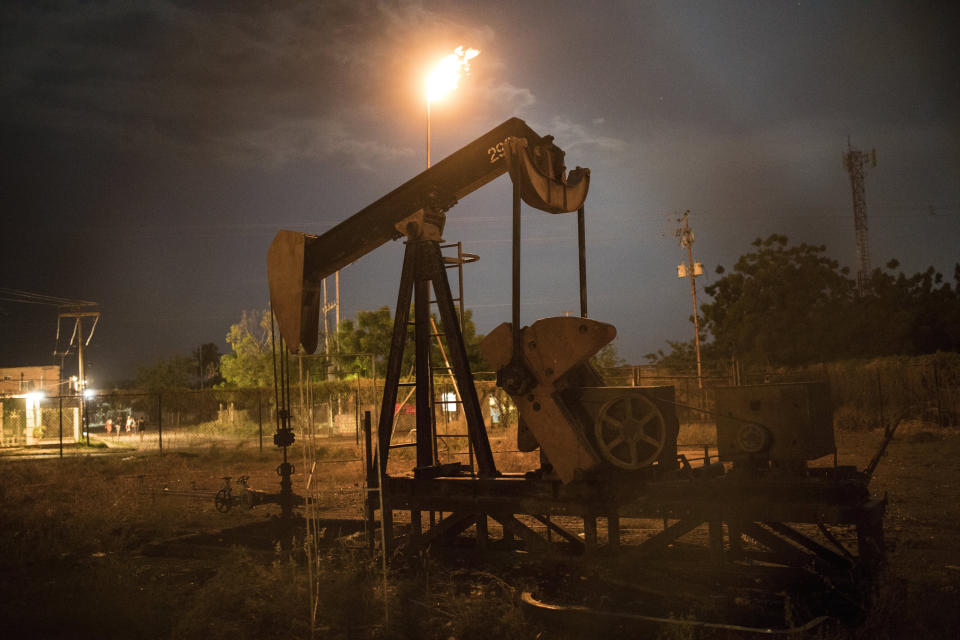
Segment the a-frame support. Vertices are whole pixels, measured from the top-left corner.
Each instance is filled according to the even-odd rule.
[[[442,326],[449,347],[448,356],[462,399],[470,441],[476,456],[479,476],[488,478],[498,476],[468,361],[462,334],[438,241],[430,239],[407,240],[396,309],[393,334],[387,367],[378,432],[378,455],[381,474],[386,475],[404,348],[406,344],[411,297],[414,302],[414,328],[416,363],[416,441],[417,461],[415,473],[423,477],[436,477],[443,474],[434,464],[432,412],[432,382],[429,370],[430,325],[429,292],[432,283]]]

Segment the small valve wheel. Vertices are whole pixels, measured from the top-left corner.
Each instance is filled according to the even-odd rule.
[[[607,402],[601,409],[595,423],[595,436],[601,455],[614,466],[627,470],[636,470],[647,466],[656,461],[665,444],[666,436],[665,422],[662,414],[652,401],[641,395],[625,395]]]
[[[223,488],[218,491],[215,497],[215,506],[218,512],[225,513],[229,511],[232,507],[232,495],[228,488]]]
[[[758,453],[767,448],[770,442],[770,435],[768,430],[762,426],[756,424],[748,423],[740,426],[737,432],[736,441],[738,448],[745,453]]]

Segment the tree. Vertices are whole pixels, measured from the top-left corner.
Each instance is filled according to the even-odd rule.
[[[669,352],[659,349],[655,352],[649,353],[644,356],[651,364],[677,371],[690,370],[696,368],[696,359],[695,344],[693,340],[685,341],[668,341]],[[701,351],[702,359],[708,359],[709,345],[704,343],[701,337]]]
[[[223,382],[224,380],[220,373],[221,354],[219,348],[216,344],[211,342],[202,344],[198,348],[193,350],[193,358],[197,365],[198,387],[202,389],[205,388],[211,388]]]
[[[189,356],[178,356],[160,359],[151,365],[138,367],[135,384],[138,389],[151,392],[173,389],[188,389],[196,379],[197,372],[195,360]]]
[[[754,240],[755,251],[741,256],[731,272],[704,289],[714,300],[701,306],[704,320],[703,330],[712,334],[714,354],[721,357],[734,356],[746,363],[790,365],[830,358],[845,347],[854,331],[855,315],[851,306],[854,298],[855,284],[837,262],[825,256],[826,247],[804,244],[789,247],[786,236],[775,234],[767,238]],[[723,268],[718,266],[717,273],[724,274]]]
[[[384,306],[375,311],[359,311],[356,320],[341,320],[338,341],[340,353],[374,354],[378,376],[384,372],[392,341],[394,320],[388,307]],[[464,314],[462,334],[466,349],[468,361],[473,371],[481,371],[490,369],[480,353],[479,345],[484,336],[477,333],[471,310],[465,310]],[[363,376],[372,375],[369,357],[358,356],[343,364],[343,372],[348,373],[358,373]],[[403,375],[412,369],[415,361],[414,344],[414,333],[411,327],[407,332],[402,368]],[[434,364],[440,367],[443,363],[439,350],[435,348],[431,350]],[[441,329],[440,321],[432,315],[433,322]],[[449,358],[449,349],[445,342],[444,347]],[[431,341],[435,345],[435,338],[431,336]],[[409,317],[414,317],[412,308]],[[431,326],[429,333],[434,333]]]
[[[195,349],[188,355],[178,355],[160,359],[150,365],[139,367],[134,384],[137,388],[150,391],[157,391],[171,389],[192,389],[210,387],[221,381],[219,369],[220,361],[219,349],[215,343],[206,343]]]
[[[233,352],[220,357],[220,372],[227,387],[268,387],[273,385],[273,347],[271,343],[271,316],[269,310],[244,311],[240,322],[231,326],[226,338]],[[385,371],[393,334],[393,318],[387,306],[374,311],[359,311],[355,319],[341,320],[336,343],[338,352],[344,354],[358,354],[338,360],[340,375],[372,376],[371,360],[366,354],[373,354],[378,377],[382,377]],[[464,315],[463,332],[469,363],[475,371],[487,366],[483,361],[479,351],[479,343],[484,337],[476,333],[471,311],[467,310]],[[415,360],[413,331],[408,329],[403,364],[403,374],[409,373]],[[314,375],[323,371],[323,363],[308,359],[304,364]],[[432,352],[435,366],[443,365],[439,349],[433,348]],[[196,371],[196,351],[192,365]]]
[[[747,365],[795,365],[839,359],[893,355],[908,355],[960,349],[960,265],[955,266],[953,286],[932,268],[911,277],[896,271],[900,265],[895,259],[868,275],[862,296],[856,295],[856,283],[847,270],[825,255],[826,247],[803,244],[791,247],[786,236],[776,234],[752,242],[754,250],[740,257],[729,274],[720,266],[717,271],[722,277],[703,290],[713,299],[701,306],[703,321],[700,328],[713,339],[704,345],[704,357],[723,358],[735,357]],[[670,353],[648,354],[647,358],[666,366],[681,365],[692,356],[689,342],[670,343]]]
[[[472,310],[465,308],[462,326],[463,324],[462,334],[466,349],[468,362],[473,372],[490,371],[491,367],[486,361],[483,356],[480,349],[480,344],[485,336],[481,334],[477,334],[475,325],[472,318]]]
[[[858,310],[862,320],[861,332],[871,337],[871,350],[861,347],[862,355],[914,355],[939,351],[960,351],[960,264],[954,266],[954,278],[957,287],[952,287],[933,267],[909,277],[902,273],[894,274],[899,262],[891,259],[884,270],[874,269],[866,283],[865,294],[858,302]]]
[[[271,387],[274,381],[273,364],[273,351],[271,341],[271,314],[269,310],[243,311],[240,322],[231,326],[225,338],[233,352],[220,357],[220,372],[223,377],[225,386],[236,387]]]
[[[612,341],[599,350],[590,360],[591,364],[602,372],[624,366],[628,363],[620,357]]]
[[[337,339],[338,348],[341,353],[358,354],[372,354],[376,362],[376,368],[378,375],[382,376],[390,349],[392,339],[393,321],[388,307],[384,306],[375,311],[359,311],[355,320],[347,319],[341,321]],[[370,357],[356,356],[342,362],[341,367],[342,372],[369,377],[373,374]]]

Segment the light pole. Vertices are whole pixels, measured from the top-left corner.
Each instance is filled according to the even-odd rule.
[[[693,321],[695,329],[695,350],[696,356],[698,389],[702,389],[702,379],[699,332],[698,314],[697,309],[695,279],[697,275],[702,275],[702,263],[694,262],[692,250],[692,245],[694,241],[694,235],[689,225],[689,209],[677,220],[684,225],[677,229],[675,234],[680,240],[681,247],[688,249],[688,262],[678,265],[678,278],[689,277],[691,284],[691,291],[693,310]]]
[[[426,79],[426,167],[430,169],[431,163],[430,153],[431,143],[431,102],[442,98],[452,91],[457,88],[461,71],[468,74],[470,67],[469,61],[480,53],[478,49],[469,48],[465,49],[460,45],[450,54],[441,60],[434,68]]]

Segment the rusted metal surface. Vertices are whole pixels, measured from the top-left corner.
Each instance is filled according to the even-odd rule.
[[[505,141],[509,138],[525,140],[531,154],[551,161],[537,168],[537,179],[563,184],[568,178],[563,172],[563,152],[553,144],[551,136],[541,137],[520,119],[511,118],[416,176],[320,236],[284,230],[278,232],[268,253],[268,275],[272,300],[282,336],[293,354],[301,344],[308,353],[315,351],[319,290],[323,279],[391,240],[405,235],[422,236],[423,230],[443,228],[435,221],[436,212],[445,212],[460,199],[507,172]],[[582,172],[571,172],[571,177],[587,175]],[[577,184],[587,184],[585,176]],[[440,239],[438,235],[421,239]]]
[[[642,482],[573,483],[568,484],[515,475],[488,479],[384,477],[385,495],[390,496],[389,510],[436,511],[451,513],[458,522],[470,521],[479,524],[485,514],[497,514],[497,521],[512,523],[506,514],[524,514],[544,523],[551,515],[582,518],[586,529],[600,517],[608,521],[608,546],[619,549],[621,518],[668,519],[673,523],[663,531],[632,546],[634,556],[656,557],[682,537],[708,524],[717,539],[709,550],[715,561],[753,559],[785,566],[804,567],[818,571],[847,571],[856,566],[867,575],[882,564],[884,555],[882,523],[886,502],[870,497],[862,476],[847,468],[847,480],[816,475],[797,478],[795,483],[775,479],[697,476],[685,471],[670,471],[665,479]],[[790,524],[854,526],[857,532],[856,556],[828,536],[820,543]],[[598,542],[587,540],[576,548],[589,552]],[[744,542],[747,538],[764,550],[745,551]],[[575,530],[559,534],[568,540],[576,536]],[[557,524],[546,527],[557,534]],[[526,530],[521,538],[531,538]]]
[[[518,185],[521,197],[528,205],[540,210],[551,213],[567,213],[576,211],[582,207],[589,191],[590,173],[589,169],[578,167],[567,174],[564,164],[564,153],[553,145],[533,145],[526,138],[510,137],[505,142],[507,164],[514,184]]]
[[[526,426],[534,435],[559,476],[565,482],[570,482],[580,475],[597,467],[600,459],[588,440],[583,428],[557,394],[570,385],[568,375],[576,368],[585,366],[590,357],[616,337],[616,329],[609,324],[583,318],[569,317],[544,318],[521,330],[520,341],[525,366],[533,378],[534,384],[520,393],[511,395]],[[503,323],[496,328],[481,342],[481,349],[486,359],[494,368],[499,369],[510,362],[513,354],[514,336],[510,323]]]
[[[578,257],[579,277],[580,313],[581,317],[588,318],[587,290],[586,260],[585,227],[585,216],[584,207],[581,205],[577,212],[578,230]]]
[[[318,240],[317,236],[280,229],[268,249],[268,281],[273,312],[278,322],[283,339],[289,345],[302,345],[307,353],[312,353],[317,349],[319,312],[321,301],[321,287],[312,285],[312,279],[305,269],[305,255],[309,254]]]
[[[639,471],[656,463],[662,471],[677,468],[677,440],[679,425],[674,404],[675,393],[672,387],[583,386],[569,388],[562,393],[565,404],[580,416],[580,422],[588,432],[602,459],[614,468],[629,472]]]
[[[800,382],[730,387],[719,387],[715,390],[717,407],[717,434],[720,459],[745,464],[768,464],[771,460],[781,467],[805,465],[806,461],[832,454],[836,451],[829,386],[823,382]]]

